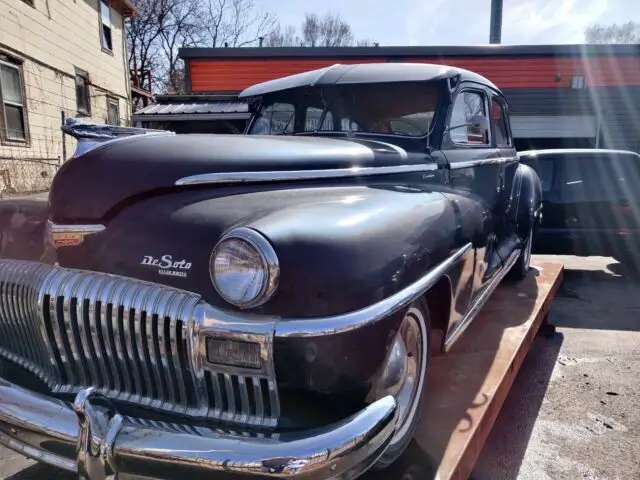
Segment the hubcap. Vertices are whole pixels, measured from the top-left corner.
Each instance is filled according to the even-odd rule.
[[[427,351],[425,328],[426,324],[424,316],[421,310],[415,307],[411,307],[407,310],[397,334],[384,370],[381,376],[376,397],[381,398],[387,395],[391,395],[395,398],[398,408],[398,423],[395,434],[390,445],[403,438],[409,428],[416,413],[425,375],[425,362]]]

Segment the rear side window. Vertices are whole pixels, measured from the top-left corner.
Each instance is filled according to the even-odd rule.
[[[503,100],[498,97],[493,97],[491,105],[491,122],[493,134],[496,140],[496,146],[501,147],[509,147],[512,145],[507,124],[506,106]]]
[[[610,200],[628,200],[637,199],[640,188],[640,165],[634,156],[602,156],[597,158],[582,157],[573,157],[562,160],[563,177],[562,182],[563,196],[569,199],[579,199],[585,201]]]

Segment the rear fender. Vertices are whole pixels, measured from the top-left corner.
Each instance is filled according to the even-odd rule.
[[[526,238],[530,230],[534,228],[534,233],[542,218],[542,199],[541,182],[537,173],[530,166],[523,164],[519,164],[515,174],[507,211],[508,218],[513,230],[522,238]]]

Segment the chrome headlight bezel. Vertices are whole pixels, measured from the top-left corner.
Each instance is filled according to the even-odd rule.
[[[269,301],[275,293],[278,286],[280,269],[277,255],[272,245],[262,234],[255,230],[247,227],[236,227],[225,233],[219,240],[214,248],[209,261],[209,272],[210,278],[215,290],[221,298],[232,305],[242,309],[248,309],[257,307]],[[219,253],[221,247],[226,242],[232,240],[244,242],[256,252],[260,259],[264,273],[264,280],[256,296],[252,299],[248,301],[240,301],[234,298],[230,298],[220,287],[216,279],[215,268],[215,261]]]

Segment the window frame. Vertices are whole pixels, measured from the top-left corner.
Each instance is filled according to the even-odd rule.
[[[115,126],[120,126],[120,116],[119,99],[115,97],[111,96],[107,96],[106,98],[107,110],[107,124]],[[111,105],[115,105],[116,109],[116,123],[109,123],[110,119],[109,118],[110,107]]]
[[[92,107],[91,103],[90,82],[88,73],[84,71],[80,70],[76,68],[74,80],[74,84],[76,96],[76,111],[78,115],[83,116],[91,116]],[[79,102],[78,89],[78,85],[77,81],[80,77],[84,81],[85,93],[86,97],[85,99],[87,106],[86,110],[81,109]]]
[[[1,84],[0,87],[0,144],[18,146],[30,146],[30,132],[28,119],[27,100],[24,78],[24,74],[23,61],[9,56],[0,51],[0,63],[11,68],[15,68],[18,72],[20,86],[21,104],[15,104],[15,102],[4,101]],[[5,108],[5,103],[21,108],[24,133],[24,138],[9,138],[8,131]]]
[[[101,47],[101,50],[105,53],[112,55],[114,54],[113,49],[113,27],[111,7],[111,0],[98,0],[99,33],[99,39]],[[108,21],[108,25],[106,25],[109,29],[109,39],[111,44],[109,49],[109,46],[105,45],[105,37],[104,33],[105,21],[102,11],[104,5],[108,9],[109,15]]]
[[[492,148],[493,140],[492,128],[490,119],[487,115],[489,108],[489,97],[488,93],[484,87],[480,85],[476,86],[463,83],[459,90],[454,97],[450,107],[445,126],[445,130],[451,144],[456,148],[481,148],[483,149]],[[448,130],[451,125],[455,105],[459,98],[466,92],[470,92],[478,94],[482,96],[484,102],[485,116],[489,121],[489,127],[487,133],[488,137],[486,143],[479,144],[469,143],[460,143],[454,140],[450,130]]]
[[[498,144],[497,135],[493,135],[492,144],[495,139],[495,146],[498,148],[514,148],[513,136],[510,127],[510,121],[506,121],[509,117],[508,106],[505,98],[499,95],[491,95],[490,104],[490,109],[491,109],[493,102],[496,101],[502,113],[502,119],[505,129],[507,140],[507,144]],[[489,119],[490,127],[493,132],[493,120],[490,113]]]

